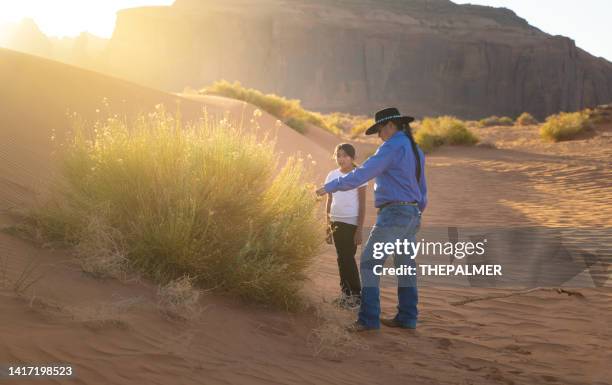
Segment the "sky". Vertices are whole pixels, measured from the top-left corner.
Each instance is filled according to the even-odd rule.
[[[75,36],[85,31],[101,37],[110,38],[114,28],[117,11],[121,9],[149,5],[171,5],[174,0],[0,0],[0,24],[10,22],[18,22],[25,18],[32,18],[44,34],[51,36],[59,37],[68,36]]]
[[[469,3],[509,8],[535,26],[547,33],[567,36],[575,40],[578,46],[597,56],[602,56],[612,62],[612,29],[610,21],[612,13],[612,0],[452,0],[457,3]],[[170,5],[174,0],[0,0],[0,24],[8,22],[17,22],[24,18],[32,18],[43,32],[52,37],[75,36],[84,31],[103,37],[109,38],[114,28],[116,11],[120,9],[145,5]]]

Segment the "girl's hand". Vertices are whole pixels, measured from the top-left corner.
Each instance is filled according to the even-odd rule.
[[[315,192],[317,196],[322,196],[328,193],[326,192],[324,187],[321,187],[315,191]]]
[[[357,246],[362,244],[362,228],[360,227],[358,227],[355,232],[354,237],[354,244]]]
[[[330,245],[333,244],[333,239],[332,230],[330,226],[328,224],[327,228],[326,243]]]

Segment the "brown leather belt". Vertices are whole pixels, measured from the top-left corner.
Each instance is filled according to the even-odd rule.
[[[401,205],[405,206],[407,205],[414,206],[418,206],[418,203],[415,201],[410,202],[404,201],[390,201],[392,202],[387,202],[383,204],[379,207],[379,210],[381,210],[386,207],[388,206],[397,205]]]

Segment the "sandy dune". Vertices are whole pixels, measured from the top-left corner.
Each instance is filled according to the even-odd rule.
[[[69,251],[44,249],[0,231],[0,282],[5,276],[14,283],[29,266],[37,266],[22,286],[43,275],[19,297],[9,288],[0,291],[0,363],[27,364],[66,363],[75,366],[75,378],[36,383],[99,384],[587,384],[611,384],[612,290],[608,287],[577,289],[584,297],[545,291],[454,306],[449,303],[468,297],[510,292],[504,289],[422,287],[421,294],[422,324],[415,334],[387,329],[357,337],[341,356],[315,355],[309,342],[319,319],[312,314],[289,314],[249,305],[218,295],[206,294],[201,301],[202,316],[189,322],[169,319],[158,312],[156,286],[139,280],[124,282],[98,280],[82,274]],[[569,228],[568,240],[585,242],[605,252],[609,252],[612,211],[609,171],[610,138],[601,135],[578,144],[594,150],[576,155],[564,144],[541,148],[533,143],[512,147],[512,133],[492,131],[479,133],[500,148],[445,148],[428,157],[428,178],[431,192],[430,205],[424,217],[424,227],[469,226],[543,226]],[[60,138],[67,127],[66,108],[95,119],[97,106],[105,96],[120,113],[135,114],[161,102],[172,105],[178,99],[185,118],[198,117],[204,106],[209,111],[251,117],[254,107],[216,97],[186,99],[45,60],[1,50],[0,61],[0,226],[14,223],[8,209],[29,203],[53,172],[51,130]],[[310,154],[317,163],[317,178],[321,178],[333,166],[329,156],[337,140],[323,132],[311,131],[303,137],[264,113],[258,124],[277,133],[277,148],[287,154]],[[329,300],[338,292],[334,250],[329,246],[317,259],[307,291],[316,301]],[[391,315],[395,302],[393,287],[383,288],[383,311]],[[358,152],[365,154],[373,146],[361,143]],[[376,212],[369,208],[367,222],[372,225]],[[33,381],[10,381],[6,383],[29,384]]]
[[[184,120],[193,120],[203,116],[205,109],[209,115],[221,118],[227,114],[238,123],[243,121],[246,128],[251,127],[250,120],[253,116],[254,107],[238,101],[208,96],[194,100],[136,85],[132,83],[52,61],[4,49],[0,49],[0,144],[0,210],[24,203],[24,199],[31,199],[32,187],[44,185],[52,173],[53,135],[56,143],[61,143],[64,135],[71,126],[69,114],[74,113],[89,121],[108,117],[108,113],[130,117],[149,112],[158,104],[163,104],[168,111],[173,112],[179,109]],[[265,113],[258,120],[263,132],[276,137],[284,156],[300,153],[305,156],[310,153],[318,159],[324,159],[325,169],[332,161],[318,145],[285,126],[276,124],[276,119]]]

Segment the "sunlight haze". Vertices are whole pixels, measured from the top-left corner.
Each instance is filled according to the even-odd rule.
[[[61,37],[66,36],[75,36],[85,31],[101,37],[110,38],[115,26],[116,12],[121,9],[149,5],[171,5],[174,0],[56,0],[52,1],[40,0],[21,0],[19,1],[3,1],[0,5],[0,24],[20,22],[23,18],[30,18],[34,20],[43,33],[49,36]]]
[[[572,0],[454,0],[455,3],[464,4],[468,3],[498,7],[505,7],[513,10],[519,16],[526,19],[529,23],[550,34],[567,36],[575,40],[577,45],[591,53],[612,60],[612,45],[609,40],[609,34],[606,28],[609,23],[607,19],[612,12],[612,2],[605,0],[589,0],[578,3]],[[45,35],[58,37],[67,36],[75,36],[85,31],[101,37],[108,38],[112,35],[117,11],[126,8],[150,5],[171,5],[174,0],[58,0],[54,1],[36,0],[24,0],[22,1],[5,1],[0,4],[0,25],[18,22],[25,18],[32,18]]]

